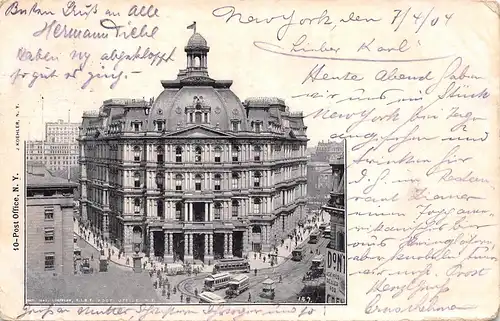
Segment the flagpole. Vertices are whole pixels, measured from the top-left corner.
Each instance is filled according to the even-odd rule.
[[[68,156],[67,165],[68,163],[67,172],[67,178],[68,182],[70,181],[71,157],[72,159],[71,152],[71,144],[70,137],[72,137],[68,134]],[[70,124],[70,113],[71,109],[68,109],[68,120],[67,131],[68,133],[71,127]]]
[[[41,117],[42,125],[42,162],[45,167],[46,167],[45,160],[45,133],[44,114],[44,98],[45,97],[41,96],[42,102],[42,113]]]

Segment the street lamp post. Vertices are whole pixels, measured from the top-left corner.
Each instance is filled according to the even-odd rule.
[[[136,252],[132,255],[133,263],[133,268],[134,272],[138,273],[142,272],[142,264],[141,260],[142,256],[139,252],[140,252],[142,241],[142,239],[140,235],[135,235],[134,233],[134,238],[133,242],[134,246],[134,252]]]

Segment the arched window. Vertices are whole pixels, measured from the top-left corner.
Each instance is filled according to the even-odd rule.
[[[158,146],[157,149],[157,162],[159,163],[163,163],[164,161],[164,150],[162,146]]]
[[[181,163],[182,161],[182,151],[183,153],[182,147],[178,146],[178,148],[177,146],[175,150],[176,156],[176,161],[177,163]]]
[[[232,189],[238,189],[238,183],[239,177],[238,173],[234,172],[232,174]]]
[[[200,174],[196,174],[195,177],[195,190],[197,191],[201,191],[202,186],[201,182],[202,178]]]
[[[139,146],[135,146],[133,149],[134,153],[134,161],[140,161],[141,155],[140,156],[141,150]]]
[[[141,201],[139,198],[135,198],[134,201],[134,213],[140,213]]]
[[[214,158],[215,163],[220,163],[221,161],[222,148],[218,146],[216,146],[214,150],[215,157]]]
[[[134,175],[134,187],[136,188],[140,188],[141,183],[140,180],[140,174],[139,172],[135,172]]]
[[[221,219],[221,207],[222,207],[220,203],[218,203],[218,202],[214,204],[214,219],[219,220]]]
[[[261,172],[259,171],[255,171],[254,174],[254,187],[258,188],[259,187],[260,187],[261,176]]]
[[[196,146],[198,147],[195,147],[195,161],[196,163],[200,163],[202,159],[202,148],[200,146]]]
[[[197,67],[196,68],[200,67],[200,58],[199,56],[195,56],[194,59],[194,63],[193,67]]]
[[[239,209],[239,204],[238,200],[232,200],[232,217],[238,217]]]
[[[157,200],[157,216],[161,218],[164,218],[164,204],[162,200]]]
[[[181,202],[177,202],[175,205],[175,219],[178,220],[182,220],[182,211],[183,207]]]
[[[238,162],[239,156],[239,146],[233,145],[232,148],[232,161],[234,162]]]
[[[259,215],[260,214],[260,210],[261,200],[260,198],[255,198],[253,203],[254,207],[254,211],[253,211],[255,215]]]
[[[221,175],[219,174],[215,174],[214,177],[214,190],[218,191],[221,190]]]
[[[260,161],[261,159],[261,147],[259,146],[255,146],[254,149],[254,161]]]
[[[182,189],[182,183],[183,179],[182,175],[178,174],[175,177],[176,191],[181,191]]]
[[[252,228],[252,233],[259,234],[261,233],[261,227],[257,225],[254,225]]]
[[[158,189],[163,190],[164,184],[164,173],[162,172],[160,172],[156,174],[156,182]]]

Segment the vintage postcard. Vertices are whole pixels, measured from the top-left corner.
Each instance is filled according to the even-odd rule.
[[[3,320],[379,320],[494,319],[499,307],[498,223],[499,191],[500,12],[498,3],[482,1],[143,1],[5,1],[0,2],[2,165],[0,312]]]

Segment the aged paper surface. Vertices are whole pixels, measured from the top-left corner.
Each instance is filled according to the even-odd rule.
[[[499,15],[498,4],[469,1],[317,1],[86,1],[3,1],[0,6],[1,56],[0,98],[2,130],[2,183],[0,306],[1,319],[92,320],[350,320],[491,319],[498,311],[498,191]],[[119,153],[133,157],[134,126],[146,126],[162,134],[168,147],[164,171],[177,154],[168,144],[179,131],[193,133],[194,144],[204,143],[208,134],[229,141],[246,130],[258,139],[274,131],[295,141],[305,131],[300,122],[275,124],[267,116],[271,104],[281,104],[277,99],[250,99],[243,116],[241,102],[250,97],[278,97],[286,100],[280,118],[303,116],[309,147],[328,140],[346,140],[346,273],[345,304],[310,302],[294,289],[304,280],[313,252],[300,262],[288,261],[272,268],[249,272],[250,289],[222,305],[201,305],[199,295],[185,294],[183,304],[164,295],[148,272],[133,273],[130,261],[123,267],[110,262],[109,271],[88,273],[82,258],[77,265],[54,267],[54,253],[65,252],[63,237],[72,238],[72,231],[37,224],[35,210],[25,209],[27,161],[45,160],[50,165],[70,166],[65,158],[26,159],[24,141],[42,141],[47,133],[45,123],[61,120],[81,123],[80,137],[97,141],[124,128],[131,128],[130,137],[110,143],[112,153],[94,169],[85,167],[94,144],[79,149],[80,165],[76,165],[75,186],[80,190],[93,173],[115,166],[108,161]],[[271,192],[269,204],[255,200],[235,216],[246,215],[241,222],[255,226],[241,232],[245,240],[237,242],[236,222],[231,233],[213,237],[225,254],[254,244],[254,234],[261,235],[263,252],[276,238],[274,227],[256,224],[259,214],[274,220],[280,193]],[[86,221],[105,203],[125,222],[127,211],[144,214],[141,200],[152,198],[145,186],[142,196],[123,201],[124,188],[116,188],[110,196],[102,185],[127,180],[133,185],[135,177],[127,171],[110,171],[77,201],[95,199],[97,204],[87,206]],[[158,226],[163,259],[180,249],[186,260],[194,244],[211,244],[212,236],[198,237],[196,223],[180,228],[187,236],[179,241],[168,223],[135,215],[141,223],[138,242],[157,244],[152,226]],[[83,121],[106,112],[102,101],[127,98],[137,108],[121,123],[111,116],[100,128]],[[134,244],[121,223],[98,223],[97,232],[122,226],[116,237],[125,241],[127,261],[133,257]],[[162,80],[175,80],[179,69],[186,69],[177,82],[166,82],[166,87],[194,86],[195,90],[178,99],[163,93]],[[169,277],[182,294],[187,283],[203,287],[203,279],[212,273],[203,274],[190,281],[191,275]],[[275,281],[275,299],[259,297],[267,276]],[[336,297],[341,297],[339,275],[327,272],[327,290],[336,283]],[[234,209],[234,195],[225,197],[224,216]],[[231,79],[235,100],[222,92],[229,82],[208,80]],[[221,164],[228,186],[234,181],[229,164]],[[168,215],[178,215],[168,196],[163,196]],[[25,255],[30,240],[42,240],[32,253]],[[147,186],[155,183],[154,169],[147,169]],[[44,242],[59,244],[64,248],[47,252]],[[151,120],[165,110],[165,123]],[[270,176],[264,176],[273,192],[277,187]],[[255,188],[260,175],[246,178]],[[77,226],[75,231],[88,239],[87,232]],[[45,219],[54,215],[45,205]],[[196,172],[191,187],[198,191]],[[198,105],[206,114],[196,118]],[[49,186],[36,197],[47,197]],[[252,247],[246,254],[255,261]],[[156,155],[152,148],[142,155]],[[195,102],[204,94],[206,103]],[[158,202],[146,208],[158,210]],[[103,255],[111,257],[106,244]],[[212,252],[204,247],[205,259]],[[165,176],[174,187],[174,177]],[[276,171],[277,163],[265,170]],[[291,199],[306,197],[299,192]],[[214,215],[222,209],[215,204]],[[273,138],[269,146],[281,141]]]

